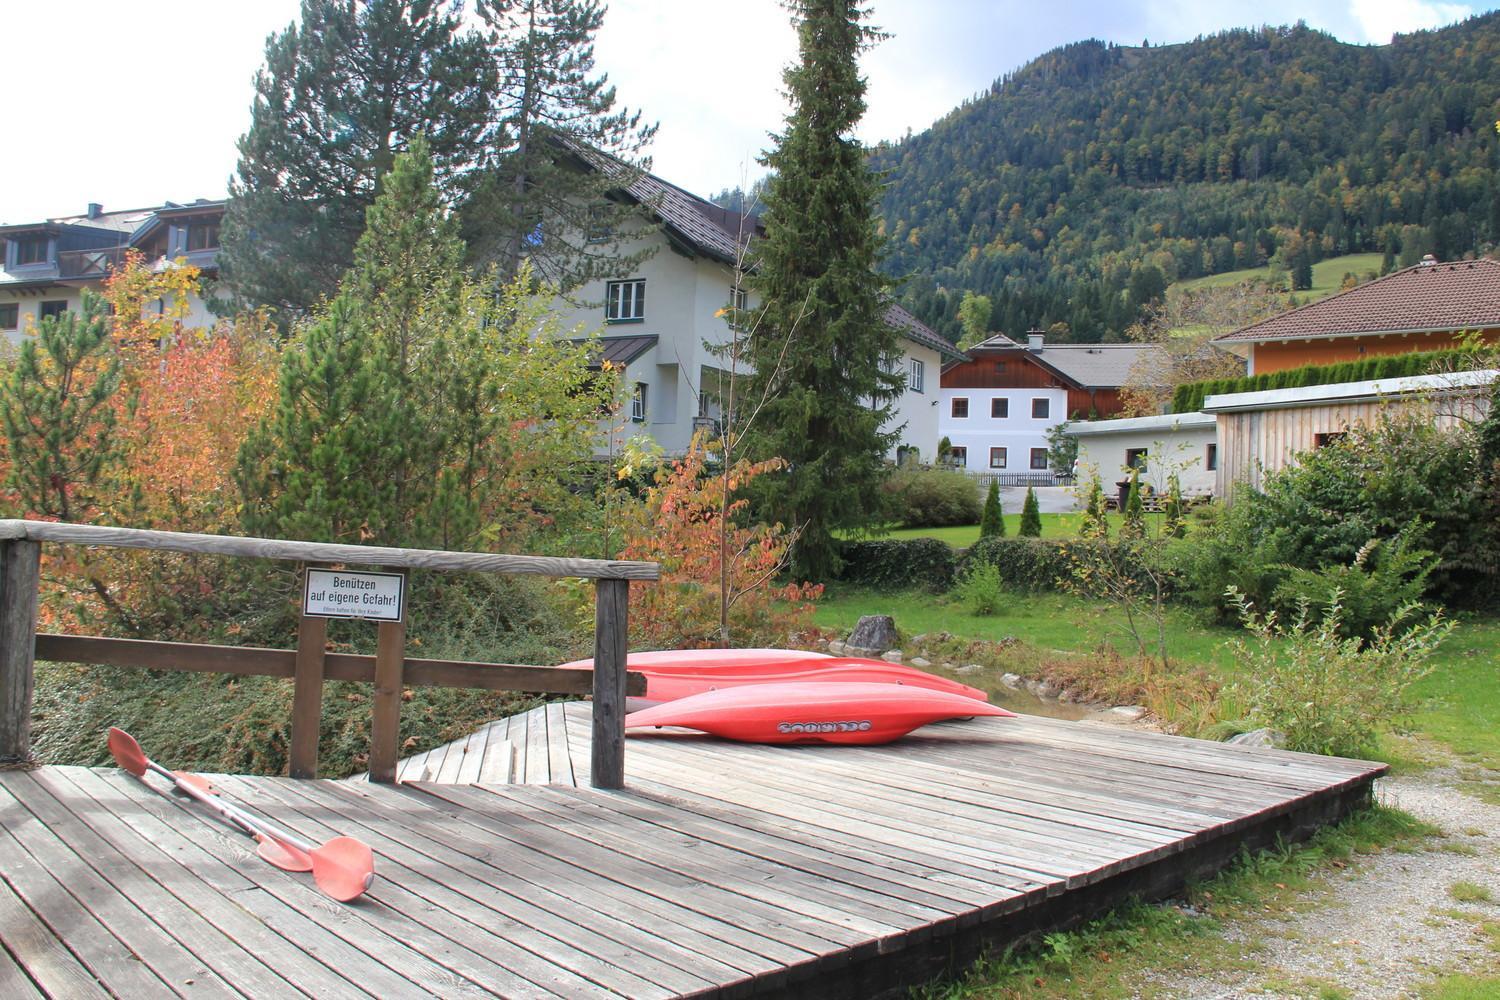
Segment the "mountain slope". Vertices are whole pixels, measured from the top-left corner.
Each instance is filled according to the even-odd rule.
[[[875,149],[872,165],[888,174],[883,209],[891,273],[907,277],[906,302],[926,321],[956,338],[956,311],[964,289],[992,297],[993,327],[1017,334],[1030,325],[1066,324],[1073,339],[1117,338],[1143,301],[1170,282],[1271,263],[1288,269],[1339,254],[1379,251],[1395,262],[1414,261],[1428,251],[1446,259],[1489,247],[1500,238],[1500,144],[1493,125],[1500,113],[1500,14],[1490,14],[1448,28],[1400,37],[1388,46],[1352,46],[1304,26],[1231,31],[1178,45],[1142,49],[1082,41],[1045,54],[914,137]]]

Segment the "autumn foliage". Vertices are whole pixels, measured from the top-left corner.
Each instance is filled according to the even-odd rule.
[[[795,535],[779,524],[742,524],[748,501],[736,494],[757,477],[780,472],[785,465],[779,458],[755,463],[740,459],[726,471],[709,472],[707,445],[700,434],[683,457],[660,468],[643,504],[628,510],[622,558],[660,562],[661,582],[647,586],[631,586],[631,644],[645,648],[702,648],[720,646],[786,646],[790,634],[806,630],[822,585],[776,583]],[[727,637],[721,629],[721,613],[727,611]]]

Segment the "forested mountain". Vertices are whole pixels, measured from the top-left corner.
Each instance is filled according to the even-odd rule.
[[[1489,14],[1448,28],[1402,36],[1387,46],[1350,45],[1305,26],[1235,30],[1178,45],[1130,48],[1088,40],[1055,50],[1012,73],[920,134],[876,149],[871,155],[888,182],[882,206],[891,273],[905,278],[904,299],[920,317],[956,340],[957,312],[964,290],[991,297],[993,328],[1015,335],[1036,324],[1070,340],[1118,339],[1143,302],[1174,280],[1273,263],[1288,268],[1346,252],[1385,252],[1388,267],[1433,253],[1443,260],[1490,249],[1500,240],[1500,135],[1500,14]]]

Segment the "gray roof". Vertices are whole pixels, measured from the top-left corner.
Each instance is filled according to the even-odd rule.
[[[1067,344],[1047,345],[1035,350],[1002,335],[996,335],[968,349],[971,355],[998,356],[1024,354],[1061,379],[1083,389],[1117,388],[1125,384],[1130,370],[1142,356],[1158,352],[1162,349],[1152,344]]]
[[[640,357],[658,343],[658,335],[628,335],[622,336],[601,337],[592,341],[586,338],[574,339],[575,344],[593,344],[597,353],[591,360],[591,367],[598,367],[601,362],[608,362],[613,366],[626,366]]]
[[[929,328],[898,303],[892,301],[888,306],[885,316],[886,320],[905,338],[919,345],[928,347],[938,352],[942,360],[966,360],[966,355],[945,339]]]

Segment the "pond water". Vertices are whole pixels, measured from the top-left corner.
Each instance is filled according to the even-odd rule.
[[[999,681],[1000,671],[987,670],[980,673],[965,675],[950,674],[954,679],[987,692],[990,703],[1020,714],[1033,715],[1072,721],[1083,718],[1098,710],[1100,706],[1061,702],[1051,699],[1041,699],[1025,690],[1013,690]]]

